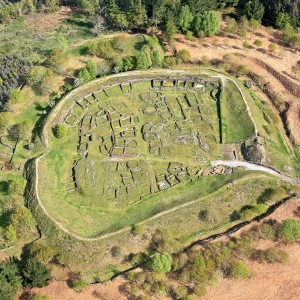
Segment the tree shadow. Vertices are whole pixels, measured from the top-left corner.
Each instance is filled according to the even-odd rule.
[[[31,295],[30,291],[26,291],[23,293],[22,294],[19,299],[22,300],[30,300],[32,297],[32,293]]]
[[[300,206],[299,206],[293,211],[293,215],[298,218],[300,218]]]
[[[268,202],[266,201],[270,200],[271,196],[273,195],[274,191],[272,188],[268,188],[266,189],[262,192],[257,199],[257,202],[258,204]]]
[[[38,102],[34,102],[35,110],[40,111],[44,111],[45,108]]]
[[[130,293],[130,289],[128,284],[125,283],[123,284],[118,287],[118,291],[125,296],[126,296],[127,299],[132,300],[135,298],[133,297],[132,297]]]

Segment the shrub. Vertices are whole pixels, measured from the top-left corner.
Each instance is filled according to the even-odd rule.
[[[27,180],[22,177],[14,177],[13,179],[9,180],[8,185],[8,194],[12,195],[13,194],[23,195],[24,193],[25,188]]]
[[[132,230],[135,235],[142,235],[144,232],[144,225],[142,224],[137,224],[133,225],[133,226]]]
[[[21,90],[14,89],[10,91],[9,97],[9,101],[13,104],[15,104],[23,102],[25,98],[25,95],[23,91]]]
[[[243,44],[243,45],[245,48],[249,48],[250,46],[249,42],[248,41],[244,41]]]
[[[115,37],[114,37],[112,41],[112,47],[116,50],[122,52],[125,50],[126,45],[128,42],[128,38],[124,35],[119,35]]]
[[[264,257],[266,262],[269,263],[275,263],[277,260],[277,253],[276,249],[272,248],[268,248],[270,249],[266,249],[264,253]]]
[[[197,285],[196,287],[195,285],[194,292],[197,296],[202,297],[206,295],[207,294],[207,290],[205,286],[203,285]]]
[[[181,64],[182,61],[179,59],[175,57],[166,57],[164,58],[164,62],[163,64],[165,68],[171,68],[176,66],[177,65]]]
[[[201,60],[202,64],[206,66],[209,65],[210,60],[208,56],[207,55],[203,55]]]
[[[289,219],[284,220],[282,224],[279,229],[278,236],[287,242],[293,242],[298,238],[300,237],[300,221],[291,218],[287,218]]]
[[[270,51],[271,53],[272,51],[272,53],[276,51],[277,47],[275,44],[271,43],[271,45],[270,43],[268,47]]]
[[[67,136],[68,132],[66,125],[62,124],[58,124],[54,126],[53,131],[55,137],[59,139],[63,139],[64,138]]]
[[[253,44],[259,47],[263,46],[262,45],[262,41],[257,39],[256,39]]]
[[[267,239],[273,241],[275,238],[276,233],[275,230],[270,224],[265,223],[263,224],[262,224],[259,230],[260,235],[263,239]]]
[[[239,280],[242,279],[246,279],[248,276],[248,271],[247,266],[241,261],[237,261],[239,262],[234,263],[231,268],[230,273],[230,275],[234,278]]]
[[[50,300],[50,297],[47,295],[36,294],[34,295],[29,299],[32,300]]]
[[[184,49],[180,50],[176,53],[176,58],[181,60],[182,62],[187,63],[191,61],[191,55],[189,51],[190,50]]]
[[[93,55],[95,55],[99,57],[104,58],[106,59],[111,57],[113,52],[112,42],[108,40],[102,39],[104,40],[96,41],[98,42],[93,42],[88,48],[88,52]]]
[[[166,253],[160,254],[161,253],[156,253],[152,256],[150,261],[149,264],[150,269],[151,269],[156,272],[162,272],[166,273],[170,271],[171,269],[172,262],[172,258],[169,253],[164,252]]]
[[[278,253],[278,258],[279,262],[283,263],[283,264],[287,263],[287,262],[289,258],[289,256],[287,252],[283,250],[279,250]]]
[[[75,280],[72,284],[73,288],[77,291],[80,292],[87,287],[87,283],[84,281],[80,279],[79,280]]]
[[[184,299],[186,298],[188,294],[188,290],[187,287],[186,287],[182,285],[180,285],[180,287],[179,285],[175,291],[176,299]]]
[[[185,34],[185,39],[188,40],[192,41],[194,39],[193,34],[193,32],[191,31],[187,31],[186,36]]]

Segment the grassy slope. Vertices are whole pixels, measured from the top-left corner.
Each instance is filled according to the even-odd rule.
[[[236,142],[240,142],[246,139],[251,136],[254,132],[254,127],[252,122],[249,116],[247,111],[246,106],[240,93],[233,82],[227,80],[225,85],[221,94],[221,112],[222,124],[223,142],[228,143]]]

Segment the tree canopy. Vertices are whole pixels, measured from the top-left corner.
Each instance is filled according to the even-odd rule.
[[[172,258],[169,253],[166,252],[162,254],[158,253],[155,253],[151,258],[150,263],[149,261],[149,266],[153,271],[158,272],[162,272],[166,273],[170,271],[171,269],[172,262]]]

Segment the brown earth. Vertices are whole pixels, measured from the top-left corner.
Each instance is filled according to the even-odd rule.
[[[289,255],[289,260],[287,264],[260,264],[256,262],[244,261],[247,265],[256,275],[249,279],[240,281],[225,279],[220,279],[215,286],[209,287],[207,295],[201,299],[206,300],[250,300],[255,299],[278,300],[295,300],[300,299],[300,252],[299,241],[292,244],[287,245],[281,242],[273,242],[261,240],[256,245],[256,249],[264,249],[275,246],[279,249],[285,250]],[[41,289],[36,288],[29,291],[26,297],[21,298],[24,300],[29,299],[30,294],[38,293],[49,295],[51,300],[93,300],[97,299],[110,300],[119,300],[128,299],[127,293],[129,286],[124,278],[120,276],[112,281],[106,283],[89,285],[82,293],[76,292],[67,285],[68,273],[65,272],[57,278],[61,281],[52,281],[48,286]],[[300,198],[293,198],[285,203],[269,216],[260,222],[272,219],[280,222],[289,217],[299,217],[300,209]],[[256,222],[246,226],[231,236],[238,236],[248,230],[254,225],[259,224]],[[226,236],[219,239],[225,241],[230,237]],[[172,298],[159,298],[163,300],[168,300]]]
[[[50,13],[38,13],[27,16],[26,15],[25,23],[31,27],[38,31],[44,31],[48,29],[53,29],[57,27],[63,20],[69,17],[70,17],[76,13],[82,11],[78,9],[73,7],[66,7],[62,6],[58,12]]]

